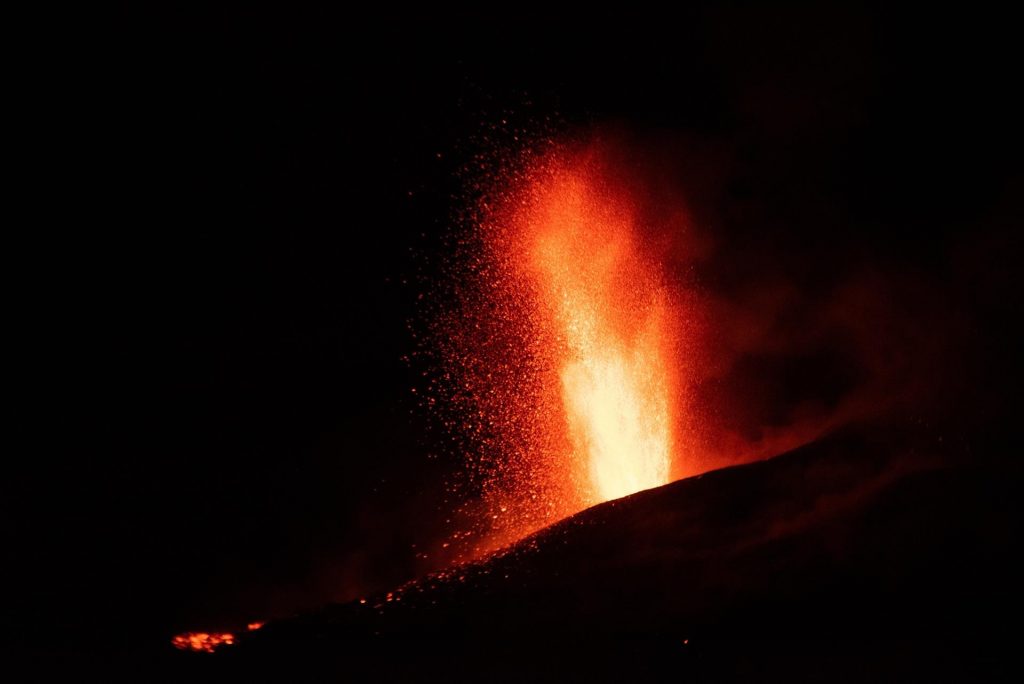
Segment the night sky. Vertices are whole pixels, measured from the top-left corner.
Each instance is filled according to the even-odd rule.
[[[267,615],[285,615],[386,588],[432,568],[416,561],[414,545],[436,543],[445,480],[459,462],[410,393],[425,369],[406,361],[425,325],[421,299],[444,274],[445,236],[465,194],[461,170],[490,134],[508,142],[497,121],[538,131],[612,127],[640,148],[681,160],[671,176],[716,247],[695,276],[721,302],[741,302],[760,289],[799,293],[770,326],[772,339],[800,340],[794,351],[745,355],[707,397],[743,397],[733,421],[752,435],[763,425],[787,426],[792,408],[810,398],[825,410],[868,385],[874,391],[913,387],[900,411],[957,420],[972,434],[1003,434],[1015,423],[1019,246],[1021,167],[1020,47],[1012,21],[956,9],[894,13],[886,4],[827,8],[807,5],[692,7],[676,18],[606,11],[559,15],[520,10],[447,17],[426,11],[388,16],[238,6],[193,12],[126,10],[91,50],[86,80],[66,115],[84,152],[70,167],[81,170],[63,239],[52,236],[56,329],[46,345],[44,367],[57,369],[31,459],[15,469],[16,545],[29,585],[14,598],[21,639],[91,647],[115,633],[125,646],[160,641],[181,630],[232,625]],[[862,326],[887,344],[852,343],[820,320],[844,283],[864,283],[869,301],[888,304]],[[747,324],[723,314],[723,331]]]

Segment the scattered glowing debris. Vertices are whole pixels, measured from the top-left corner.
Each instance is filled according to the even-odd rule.
[[[195,632],[188,632],[175,636],[172,640],[173,647],[183,650],[211,653],[223,646],[235,644],[235,636],[231,633],[225,632],[217,633]]]
[[[255,621],[247,624],[246,627],[247,631],[256,631],[260,629],[265,625],[265,621]]]

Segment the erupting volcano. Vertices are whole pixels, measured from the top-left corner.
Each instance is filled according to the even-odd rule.
[[[473,268],[458,317],[445,319],[444,334],[456,333],[447,355],[458,388],[448,396],[465,417],[458,426],[470,435],[474,470],[483,475],[485,511],[499,542],[507,542],[589,506],[667,483],[680,466],[672,457],[686,452],[681,444],[685,426],[686,350],[684,321],[695,319],[684,312],[679,288],[662,266],[670,247],[658,237],[685,231],[681,210],[670,213],[655,211],[634,178],[624,172],[605,143],[553,147],[544,153],[530,156],[514,172],[505,167],[487,186],[472,221]]]
[[[1024,613],[1024,468],[1021,407],[1024,99],[1015,95],[1023,60],[1016,16],[995,9],[871,2],[687,3],[659,13],[640,6],[603,11],[487,4],[470,9],[351,7],[343,3],[138,3],[104,14],[102,33],[61,55],[59,40],[35,60],[49,77],[29,80],[31,157],[18,177],[33,222],[13,229],[14,408],[11,466],[4,469],[7,649],[30,681],[76,681],[95,668],[101,681],[584,682],[700,681],[1010,681],[1021,657],[1006,625]]]

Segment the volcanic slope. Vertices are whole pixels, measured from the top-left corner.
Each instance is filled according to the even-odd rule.
[[[937,427],[869,426],[848,428],[773,459],[715,471],[593,507],[545,529],[483,561],[458,567],[360,602],[330,607],[313,615],[273,622],[213,659],[230,670],[263,662],[363,662],[379,675],[381,653],[391,674],[415,672],[426,662],[450,666],[454,651],[403,639],[401,648],[385,637],[467,637],[491,641],[492,647],[460,649],[468,675],[476,658],[492,658],[496,647],[511,664],[523,640],[541,644],[546,651],[564,653],[606,637],[643,636],[693,651],[711,639],[927,637],[932,640],[992,633],[1000,615],[1019,615],[1021,510],[1016,467],[977,458],[968,439],[943,436]],[[590,661],[604,676],[614,674],[599,659]],[[927,658],[932,667],[946,667],[932,655]],[[913,648],[897,650],[905,659]]]

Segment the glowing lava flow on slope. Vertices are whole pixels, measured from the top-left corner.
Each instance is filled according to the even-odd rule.
[[[179,650],[208,653],[212,653],[222,647],[234,645],[236,641],[235,634],[228,632],[216,632],[212,633],[202,632],[187,632],[173,637],[172,645]],[[257,631],[266,624],[262,620],[246,624],[246,631],[251,632]]]
[[[235,638],[233,634],[225,632],[221,633],[190,632],[175,636],[172,640],[172,644],[180,650],[188,650],[198,652],[212,653],[220,647],[234,644]]]
[[[682,436],[686,371],[680,294],[661,264],[684,213],[656,205],[600,144],[571,149],[555,146],[510,170],[506,166],[483,185],[469,240],[469,273],[462,278],[460,311],[442,321],[440,344],[447,360],[447,401],[457,409],[455,427],[471,441],[463,450],[474,458],[472,471],[481,488],[483,509],[469,514],[486,520],[490,540],[471,547],[477,553],[522,537],[539,528],[595,504],[667,483],[677,468]]]

